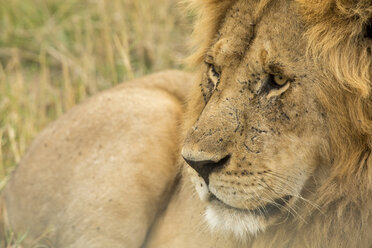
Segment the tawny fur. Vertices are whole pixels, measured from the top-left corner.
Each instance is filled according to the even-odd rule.
[[[47,127],[34,141],[9,181],[2,195],[5,202],[7,217],[4,221],[10,231],[14,231],[17,237],[26,236],[21,247],[33,247],[37,244],[52,247],[140,247],[152,223],[158,212],[164,207],[178,172],[176,164],[179,139],[178,131],[180,119],[188,89],[188,84],[193,80],[189,74],[178,71],[167,71],[132,81],[103,92],[72,109],[58,120]]]
[[[372,5],[370,1],[354,1],[331,0],[327,1],[298,1],[302,20],[305,27],[304,37],[307,41],[306,52],[306,59],[312,62],[315,67],[320,78],[316,93],[317,98],[327,114],[327,119],[329,130],[329,154],[325,154],[329,163],[325,178],[320,179],[315,193],[308,198],[314,203],[322,208],[321,212],[315,209],[305,209],[302,213],[304,220],[294,220],[286,225],[270,228],[265,235],[258,236],[253,246],[262,247],[369,247],[371,243],[371,216],[372,204],[370,200],[372,196],[372,161],[371,157],[372,117],[371,86],[372,42],[371,37],[365,37],[367,25],[371,25],[372,11]],[[208,51],[216,40],[222,24],[226,19],[226,11],[238,1],[230,0],[223,1],[192,1],[192,5],[199,10],[199,18],[194,32],[196,51],[189,59],[194,67],[201,67]],[[195,108],[189,110],[189,116],[198,116],[204,107],[201,98],[194,97],[189,104]],[[255,10],[250,24],[255,25],[265,8],[270,8],[270,1],[261,1]],[[184,123],[187,129],[195,123],[195,119],[187,118]]]
[[[62,237],[73,237],[69,247],[136,247],[201,247],[309,247],[372,247],[372,157],[372,98],[371,94],[372,38],[366,36],[366,26],[371,25],[372,5],[369,0],[299,0],[295,1],[243,0],[191,0],[191,7],[198,11],[194,35],[195,52],[190,58],[191,63],[199,72],[193,86],[185,115],[178,99],[186,98],[186,82],[192,78],[172,72],[156,88],[168,91],[167,95],[172,111],[165,128],[155,121],[151,130],[139,130],[122,149],[126,149],[140,137],[156,135],[160,132],[171,140],[162,140],[160,144],[165,160],[150,153],[135,171],[147,175],[153,170],[163,176],[162,180],[149,176],[145,179],[126,178],[123,185],[110,185],[110,174],[102,186],[115,188],[123,186],[123,192],[128,192],[128,184],[134,191],[126,203],[114,210],[122,219],[108,218],[109,223],[99,223],[110,232],[94,229],[84,232],[83,218],[67,219],[64,226],[77,224],[81,230],[63,229]],[[16,173],[5,191],[5,200],[9,209],[10,224],[22,232],[26,223],[19,214],[32,220],[26,224],[37,227],[48,222],[44,217],[35,221],[26,213],[19,210],[19,200],[14,198],[23,178]],[[228,164],[209,175],[209,185],[184,163],[179,154],[182,149],[182,156],[194,159],[217,160],[229,154],[231,157]],[[283,194],[293,194],[296,199],[289,202],[280,215],[271,218],[257,217],[237,209],[254,209]],[[280,75],[291,79],[288,87],[264,93],[267,74]],[[72,199],[83,205],[90,202],[87,192],[80,192]],[[38,150],[42,143],[54,139],[44,133],[33,146]],[[147,88],[154,89],[151,82],[163,77],[158,75],[141,82]],[[50,172],[35,171],[43,186]],[[211,202],[211,192],[229,206]],[[211,65],[218,71],[220,78],[210,78]],[[99,215],[95,212],[86,212],[84,217],[91,220]],[[58,227],[51,238],[58,247]],[[38,199],[39,191],[31,191],[28,197]],[[53,215],[57,214],[48,204],[42,206]],[[164,166],[153,164],[153,160],[168,161]],[[69,207],[68,212],[75,216],[81,213]],[[269,176],[271,171],[278,172],[276,180]],[[45,157],[42,163],[53,163],[52,158]],[[92,100],[85,110],[94,111]],[[138,124],[146,118],[138,112]],[[174,90],[167,89],[172,82],[177,82]],[[135,99],[142,99],[141,86]],[[112,209],[105,206],[101,209],[109,214]],[[27,172],[24,166],[18,169],[20,174]],[[157,103],[162,110],[170,105]],[[182,116],[182,129],[176,125]],[[51,149],[46,148],[48,156],[54,154]],[[142,144],[145,151],[152,144]],[[86,174],[82,169],[80,177],[84,178]],[[168,187],[176,182],[172,192]],[[102,156],[109,159],[107,150]],[[99,201],[93,201],[99,209]],[[85,186],[94,188],[94,183]],[[111,116],[105,116],[111,120],[116,120]],[[183,139],[183,146],[177,143]],[[30,208],[34,207],[30,198]],[[51,181],[51,187],[57,186]],[[62,192],[55,188],[53,192]]]
[[[263,247],[279,247],[289,245],[293,247],[331,247],[340,245],[342,247],[367,247],[371,245],[371,236],[372,184],[372,100],[371,92],[372,66],[372,39],[364,37],[366,25],[371,25],[372,15],[372,4],[370,0],[352,1],[335,0],[317,1],[298,0],[301,5],[302,17],[307,27],[306,36],[308,40],[307,55],[318,67],[322,74],[327,79],[320,87],[318,92],[320,100],[331,118],[327,119],[330,123],[331,149],[330,159],[332,168],[328,177],[318,189],[314,197],[314,202],[323,208],[325,215],[317,213],[310,213],[307,220],[314,225],[309,227],[305,224],[295,227],[287,227],[296,231],[290,231],[284,228],[276,231],[274,236],[270,236],[265,240],[259,239]],[[209,33],[200,28],[199,32]],[[287,237],[288,233],[292,233],[292,238]],[[328,240],[329,244],[325,245],[324,240]],[[200,38],[207,39],[199,34]],[[219,12],[225,12],[224,8]]]

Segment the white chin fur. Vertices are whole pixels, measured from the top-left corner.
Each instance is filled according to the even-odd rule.
[[[249,236],[256,235],[260,231],[264,231],[265,225],[259,219],[260,217],[256,216],[246,213],[241,213],[237,211],[233,210],[223,210],[219,211],[212,206],[208,206],[205,213],[205,217],[210,228],[213,231],[227,233],[225,232],[231,233],[239,239],[244,240]]]

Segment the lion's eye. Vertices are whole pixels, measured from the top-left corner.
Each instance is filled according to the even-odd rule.
[[[281,75],[272,75],[272,82],[276,84],[276,85],[281,87],[282,86],[283,86],[289,82],[289,79]]]
[[[207,103],[214,92],[217,91],[217,88],[220,81],[220,73],[219,73],[214,65],[208,61],[205,61],[206,66],[207,66],[202,83],[200,85],[202,94],[204,98],[204,101]]]
[[[289,87],[291,81],[292,80],[282,75],[277,75],[269,74],[268,81],[267,79],[267,84],[262,87],[263,91],[267,92],[267,98],[270,98],[274,96],[278,96],[285,92]]]
[[[216,70],[215,66],[211,64],[210,66],[210,70],[214,77],[219,78],[220,75],[219,74]]]
[[[212,87],[212,90],[215,90],[217,87],[219,83],[220,79],[220,73],[218,73],[214,65],[213,64],[209,64],[208,73],[208,80]]]

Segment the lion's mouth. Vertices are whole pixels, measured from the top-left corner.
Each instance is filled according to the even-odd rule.
[[[272,202],[254,209],[246,209],[236,208],[229,205],[219,199],[214,195],[212,194],[209,200],[210,201],[217,201],[221,204],[228,208],[234,209],[234,210],[246,212],[254,215],[261,216],[271,216],[279,213],[284,206],[288,204],[288,203],[292,197],[293,196],[287,195],[281,198],[278,198],[273,201]]]

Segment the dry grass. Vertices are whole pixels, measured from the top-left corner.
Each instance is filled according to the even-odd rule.
[[[7,177],[19,161],[33,137],[46,125],[77,103],[99,91],[131,78],[163,69],[181,67],[179,62],[186,54],[186,42],[190,29],[189,21],[180,10],[177,0],[9,0],[0,2],[0,176],[0,191],[5,184]],[[17,238],[10,237],[6,247],[16,243]]]

